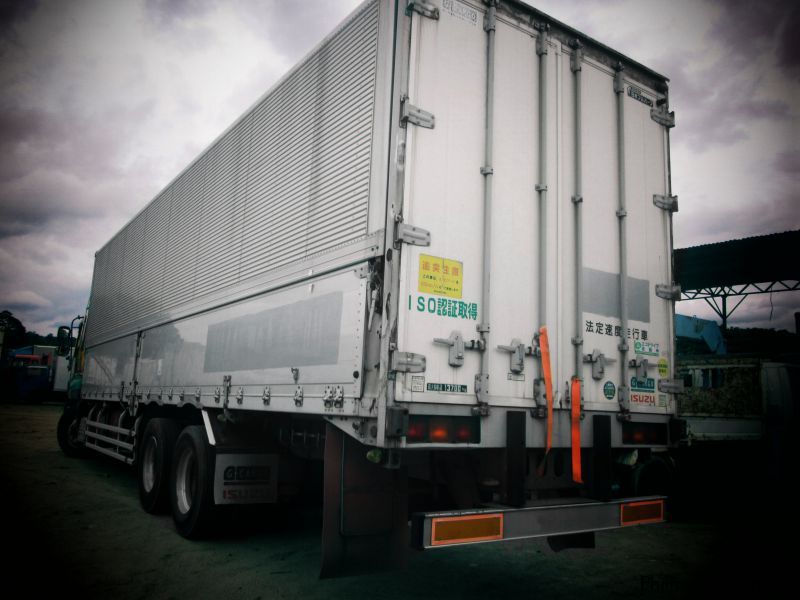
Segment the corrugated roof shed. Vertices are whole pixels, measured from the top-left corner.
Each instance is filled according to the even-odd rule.
[[[790,280],[800,280],[800,230],[786,232],[740,239],[717,243],[678,249],[674,251],[675,276],[683,291],[715,287]]]

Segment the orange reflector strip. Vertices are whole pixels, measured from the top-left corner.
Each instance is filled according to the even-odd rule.
[[[487,514],[437,518],[432,519],[431,546],[483,541],[498,540],[503,538],[503,513]]]
[[[620,508],[620,518],[621,526],[660,522],[664,521],[664,504],[663,500],[657,500],[653,501],[645,501],[622,504]]]
[[[544,326],[540,328],[540,334],[539,343],[540,347],[543,376],[545,383],[545,389],[547,410],[546,427],[546,454],[550,451],[552,444],[553,414],[553,391],[551,371],[551,364],[547,328]]]
[[[581,431],[580,427],[581,423],[581,385],[580,381],[577,377],[572,379],[571,392],[571,441],[572,477],[574,482],[579,483],[583,483],[582,478],[581,455]]]

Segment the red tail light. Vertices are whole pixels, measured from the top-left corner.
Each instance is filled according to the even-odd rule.
[[[447,424],[440,421],[431,424],[430,435],[430,441],[436,443],[450,442],[450,433]]]
[[[477,417],[460,417],[417,415],[411,414],[409,420],[409,424],[406,439],[407,443],[435,443],[439,444],[446,443],[480,443],[480,423]]]
[[[415,420],[412,420],[409,425],[407,435],[407,442],[423,442],[428,440],[428,429],[427,422]]]

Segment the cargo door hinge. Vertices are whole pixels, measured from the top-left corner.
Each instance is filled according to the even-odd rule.
[[[401,126],[404,126],[408,123],[432,130],[435,126],[435,116],[431,113],[421,109],[411,104],[408,100],[408,96],[404,94],[400,97],[401,103]]]
[[[512,374],[521,374],[524,370],[524,356],[529,353],[529,349],[517,338],[513,338],[510,345],[498,345],[496,349],[510,353],[510,364],[509,369]]]
[[[674,111],[667,111],[666,101],[653,108],[650,112],[651,119],[657,123],[666,127],[671,128],[675,126],[675,115]]]
[[[673,212],[678,212],[678,197],[673,195],[663,195],[653,194],[653,201],[654,205],[666,211]]]
[[[591,354],[584,355],[583,360],[584,363],[588,363],[592,365],[592,378],[595,380],[602,380],[605,374],[605,366],[616,362],[616,359],[612,359],[607,357],[597,349],[594,349]]]
[[[412,1],[407,4],[405,12],[406,16],[412,16],[412,13],[416,12],[422,16],[435,20],[439,20],[439,9],[435,6],[427,2],[421,1]]]
[[[223,413],[217,417],[222,422],[228,422],[232,423],[235,422],[229,411],[229,402],[231,394],[232,379],[231,375],[225,375],[223,378],[223,391],[224,397],[223,404]],[[243,400],[243,388],[241,392]],[[215,400],[217,399],[215,393]]]
[[[615,73],[613,81],[613,89],[615,93],[620,94],[624,93],[624,66],[622,63],[618,63],[615,67]]]
[[[629,366],[635,369],[636,377],[637,379],[642,380],[647,379],[648,369],[656,367],[656,365],[649,362],[648,359],[638,358],[639,357],[632,359],[628,362]]]
[[[396,372],[410,373],[425,372],[426,368],[426,358],[424,355],[405,352],[394,351],[392,355],[392,370]]]
[[[430,246],[431,242],[431,232],[425,229],[401,222],[397,222],[395,226],[395,243],[397,248],[401,243],[417,246]]]
[[[583,50],[582,52],[583,45],[580,40],[576,38],[569,43],[569,47],[573,49],[573,51],[570,60],[570,66],[572,73],[583,70],[582,69]]]
[[[550,27],[550,25],[546,23],[538,23],[533,26],[539,33],[536,42],[536,54],[540,56],[548,54],[548,34]]]
[[[326,386],[323,395],[323,401],[325,408],[343,408],[344,390],[342,386]]]
[[[323,401],[325,408],[332,408],[333,406],[334,389],[333,386],[326,386],[323,393]]]
[[[465,344],[463,337],[459,331],[452,331],[448,339],[438,338],[434,338],[434,343],[449,346],[449,353],[448,362],[450,366],[456,367],[460,367],[464,364]]]
[[[684,384],[683,380],[679,379],[658,379],[658,391],[662,393],[682,393],[684,389]]]
[[[681,285],[672,283],[674,284],[656,284],[655,289],[655,295],[663,299],[676,301],[680,300],[681,292]]]

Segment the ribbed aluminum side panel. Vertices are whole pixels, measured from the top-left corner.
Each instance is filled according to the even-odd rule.
[[[167,248],[167,240],[171,211],[172,189],[167,189],[145,210],[146,220],[146,231],[145,244],[147,260],[143,261],[142,275],[140,279],[139,296],[142,313],[157,311],[161,305],[161,288],[164,277],[164,270]]]
[[[161,315],[166,319],[181,305],[261,275],[274,269],[362,238],[366,235],[377,67],[379,0],[373,1],[359,11],[190,166],[97,254],[87,334],[88,346],[135,330],[138,321]]]

